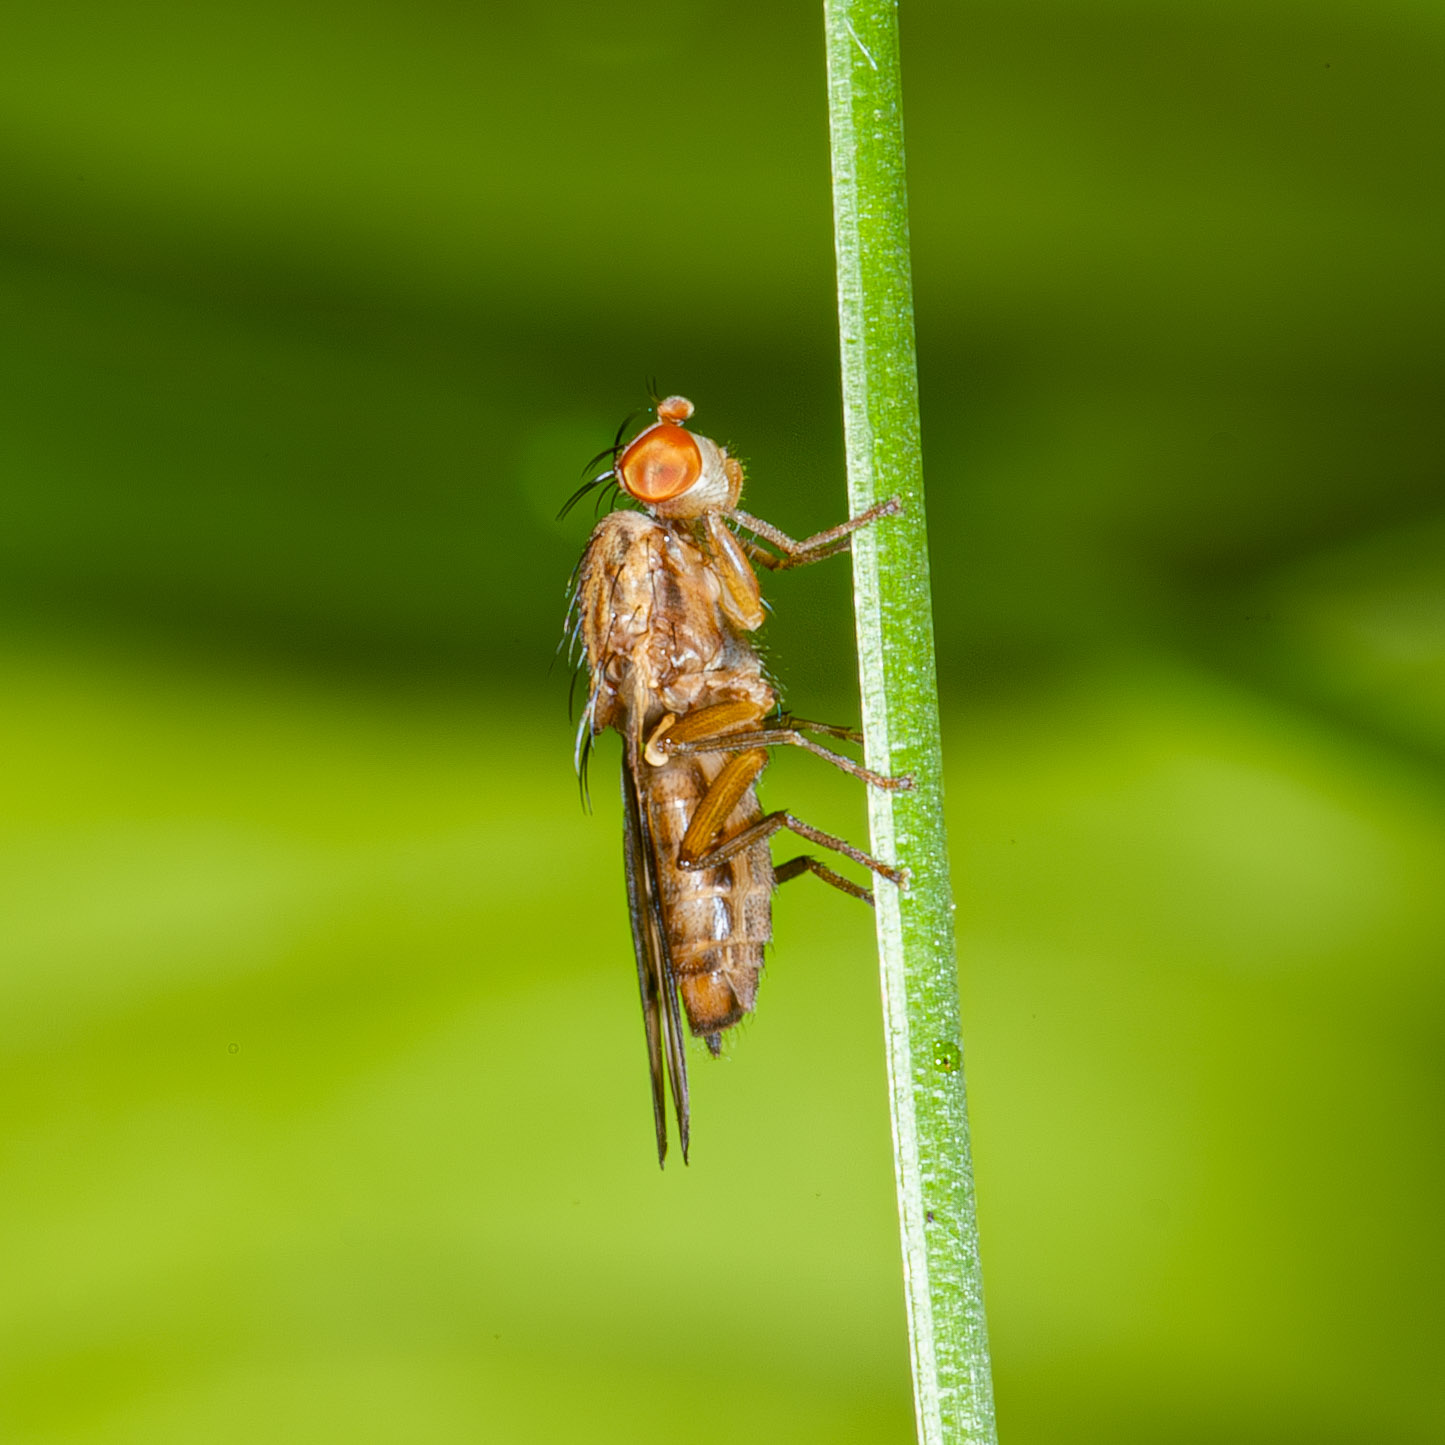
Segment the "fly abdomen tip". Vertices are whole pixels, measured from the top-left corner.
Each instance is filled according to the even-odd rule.
[[[721,1053],[722,1045],[721,1033],[711,1033],[705,1036],[705,1042],[709,1050],[713,1057],[719,1057]]]

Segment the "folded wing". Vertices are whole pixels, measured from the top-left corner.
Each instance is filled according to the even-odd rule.
[[[676,983],[662,917],[656,852],[646,802],[639,785],[637,768],[629,745],[622,769],[625,865],[629,905],[647,1042],[657,1146],[660,1166],[665,1160],[668,1142],[665,1093],[670,1088],[685,1163],[689,1146],[689,1107],[685,1047]]]

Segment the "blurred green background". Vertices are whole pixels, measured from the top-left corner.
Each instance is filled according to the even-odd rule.
[[[587,515],[553,516],[650,375],[698,402],[698,426],[745,456],[751,509],[798,534],[836,522],[843,500],[820,10],[812,4],[464,6],[439,0],[22,0],[0,9],[0,1115],[0,1437],[9,1442],[893,1441],[912,1431],[870,919],[851,901],[805,881],[783,892],[761,1009],[716,1067],[696,1057],[693,1166],[655,1169],[609,744],[579,811],[563,667],[549,668]],[[1445,266],[1445,17],[1432,3],[906,3],[904,45],[923,396],[971,1098],[1001,1425],[1007,1443],[1410,1445],[1445,1438],[1441,937],[1445,935]],[[801,713],[855,716],[846,563],[772,581],[771,658]],[[861,838],[857,785],[791,756],[770,772],[766,799]]]

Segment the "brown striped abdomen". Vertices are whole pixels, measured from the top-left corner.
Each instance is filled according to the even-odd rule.
[[[762,841],[713,869],[687,872],[676,865],[680,845],[698,805],[728,756],[720,753],[678,757],[658,768],[648,767],[645,785],[656,853],[663,918],[674,970],[693,1034],[710,1039],[753,1011],[765,945],[771,940],[771,897],[775,884],[768,844]],[[718,839],[725,840],[762,816],[754,787],[748,787],[724,825]]]

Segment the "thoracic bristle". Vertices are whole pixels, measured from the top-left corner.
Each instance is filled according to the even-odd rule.
[[[714,1057],[720,1056],[721,1050],[721,1033],[712,1033],[705,1036],[705,1041],[709,1050]]]

